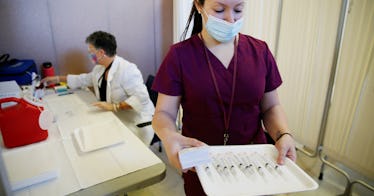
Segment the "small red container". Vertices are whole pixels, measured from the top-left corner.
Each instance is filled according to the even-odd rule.
[[[48,131],[41,128],[39,124],[39,117],[44,107],[34,105],[23,99],[12,97],[0,99],[0,104],[8,102],[15,102],[18,104],[3,108],[0,107],[0,124],[1,132],[4,144],[5,147],[10,148],[21,146],[45,140],[48,136]]]
[[[53,67],[51,62],[44,62],[42,65],[42,77],[44,78],[49,76],[53,76],[55,75],[54,68],[55,67]],[[53,88],[55,85],[56,84],[51,84],[47,86],[49,88]]]
[[[51,62],[44,62],[42,65],[42,76],[43,78],[49,76],[53,76],[55,75],[54,70],[54,69]]]

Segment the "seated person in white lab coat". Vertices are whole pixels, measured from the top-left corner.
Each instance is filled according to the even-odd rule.
[[[140,71],[136,65],[116,55],[117,44],[114,36],[106,32],[98,31],[88,36],[86,39],[89,55],[95,66],[91,72],[78,75],[56,76],[45,77],[41,82],[48,85],[53,83],[66,82],[69,87],[73,89],[89,87],[93,87],[96,96],[99,101],[92,104],[105,110],[113,111],[129,129],[135,133],[146,145],[150,144],[154,134],[151,124],[152,116],[154,113],[154,107],[150,99]]]

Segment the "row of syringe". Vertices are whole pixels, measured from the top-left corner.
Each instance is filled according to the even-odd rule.
[[[271,174],[275,176],[281,176],[283,172],[282,171],[282,167],[267,158],[267,155],[261,155],[255,152],[250,154],[246,152],[237,153],[229,152],[224,153],[211,154],[212,159],[212,163],[205,166],[205,171],[209,176],[212,171],[210,170],[214,169],[222,178],[224,180],[231,177],[231,176],[235,178],[238,174],[236,168],[237,168],[248,177],[254,177],[256,172],[257,173],[264,178],[267,173]]]

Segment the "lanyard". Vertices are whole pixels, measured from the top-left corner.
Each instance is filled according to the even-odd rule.
[[[228,141],[229,137],[229,127],[231,116],[233,103],[235,91],[236,84],[237,70],[237,48],[238,42],[237,44],[237,39],[235,36],[234,51],[234,69],[232,86],[232,90],[229,108],[228,115],[226,112],[221,94],[216,80],[210,60],[208,56],[207,47],[204,46],[204,50],[206,58],[211,75],[214,85],[219,101],[221,108],[223,112],[224,123],[225,129],[223,137],[224,139],[224,145],[226,145]],[[202,35],[201,34],[202,41],[205,42]]]

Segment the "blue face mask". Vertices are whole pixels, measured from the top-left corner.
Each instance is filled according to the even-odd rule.
[[[92,63],[95,65],[99,62],[98,61],[96,54],[92,53],[89,53],[88,56]]]
[[[208,33],[216,40],[220,42],[227,42],[231,40],[238,34],[242,27],[243,23],[243,17],[236,21],[237,22],[231,23],[226,21],[207,14],[204,9],[205,14],[209,17],[208,18],[206,24],[206,28]]]

